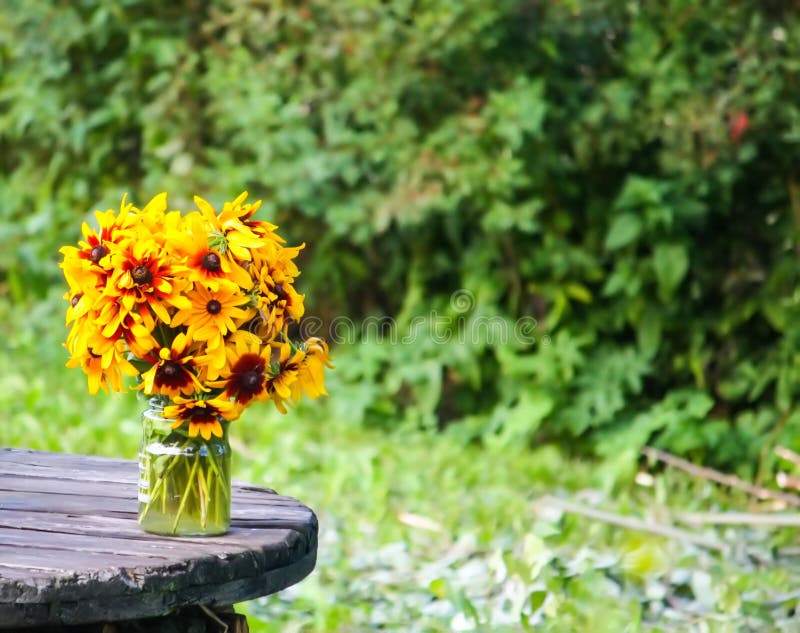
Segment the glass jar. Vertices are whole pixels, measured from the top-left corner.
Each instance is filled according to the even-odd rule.
[[[231,453],[228,437],[228,423],[222,420],[223,438],[212,436],[208,441],[199,436],[189,437],[184,428],[171,429],[174,420],[163,418],[163,405],[158,399],[151,399],[149,408],[142,415],[143,434],[139,455],[139,482],[138,486],[139,524],[146,531],[163,535],[189,536],[218,535],[227,532],[230,522],[230,471]]]

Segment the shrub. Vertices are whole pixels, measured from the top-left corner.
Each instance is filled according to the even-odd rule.
[[[216,202],[245,188],[270,200],[268,216],[311,239],[303,280],[331,321],[336,315],[394,317],[399,333],[419,332],[414,344],[367,342],[338,348],[342,398],[330,404],[363,424],[444,426],[457,439],[490,443],[560,441],[589,454],[634,456],[644,441],[728,467],[752,468],[775,441],[799,447],[800,419],[793,406],[800,374],[797,277],[800,180],[795,158],[800,140],[800,19],[781,3],[669,2],[433,0],[376,4],[349,0],[271,5],[234,0],[206,3],[188,0],[182,5],[151,2],[10,3],[0,8],[0,276],[4,293],[19,302],[57,282],[54,253],[80,214],[115,201],[125,189],[140,200],[162,190],[198,191]],[[480,318],[511,327],[525,316],[537,320],[536,334],[500,344],[486,331],[472,339],[460,335]],[[436,311],[450,340],[415,318]],[[469,305],[450,302],[460,288]]]

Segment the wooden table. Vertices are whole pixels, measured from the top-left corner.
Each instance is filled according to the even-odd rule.
[[[137,465],[134,461],[0,448],[0,630],[20,627],[134,620],[167,614],[190,605],[225,606],[273,593],[301,580],[315,567],[317,543],[317,520],[315,514],[300,502],[265,489],[233,483],[231,530],[225,536],[201,538],[160,537],[143,532],[137,525]]]

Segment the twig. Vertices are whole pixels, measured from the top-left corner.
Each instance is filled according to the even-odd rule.
[[[779,487],[783,489],[786,488],[792,488],[796,490],[800,490],[800,478],[794,477],[782,471],[781,471],[776,474],[776,482]]]
[[[211,619],[216,623],[222,627],[222,633],[227,633],[230,627],[216,615],[211,609],[206,606],[201,604],[202,605],[198,605],[207,617]]]
[[[800,497],[796,495],[772,490],[749,483],[733,475],[723,473],[707,467],[697,466],[671,454],[652,447],[645,447],[642,451],[645,456],[658,460],[695,476],[713,481],[745,492],[759,499],[768,499],[779,500],[791,506],[800,506]]]
[[[772,527],[800,527],[800,515],[784,513],[759,513],[737,512],[725,512],[723,513],[681,513],[674,515],[676,519],[684,523],[696,525],[742,525]]]
[[[542,503],[555,507],[565,512],[576,514],[631,530],[647,532],[669,538],[687,542],[712,550],[720,552],[727,552],[729,548],[717,538],[709,538],[669,525],[640,520],[632,517],[617,514],[589,507],[548,495],[541,499]]]
[[[790,462],[796,465],[800,466],[800,455],[793,451],[783,446],[779,445],[774,448],[774,453],[780,458]]]

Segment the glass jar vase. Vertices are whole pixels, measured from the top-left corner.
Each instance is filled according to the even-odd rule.
[[[199,436],[189,437],[184,428],[172,429],[174,420],[163,418],[163,404],[154,398],[142,415],[143,435],[139,454],[138,515],[139,524],[145,531],[163,535],[188,536],[207,536],[224,534],[230,526],[230,473],[231,451],[228,439],[228,423],[222,422],[223,438],[213,436],[207,440]]]

